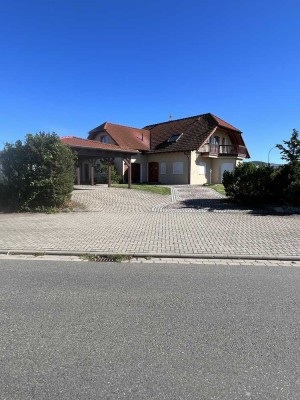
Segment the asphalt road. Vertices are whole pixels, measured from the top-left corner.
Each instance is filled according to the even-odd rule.
[[[1,399],[173,399],[290,399],[300,399],[299,363],[300,325],[300,269],[289,267],[231,267],[134,264],[28,261],[1,260],[0,265],[0,359]]]

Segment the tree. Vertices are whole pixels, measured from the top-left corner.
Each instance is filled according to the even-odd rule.
[[[287,141],[283,141],[283,143],[288,147],[284,147],[284,146],[280,144],[275,145],[280,151],[282,155],[282,158],[290,163],[292,163],[296,161],[300,161],[300,139],[298,139],[299,133],[296,129],[293,129],[293,132],[291,138]]]
[[[53,208],[61,207],[70,199],[74,180],[74,165],[75,159],[71,150],[61,142],[58,136],[54,133],[49,133],[41,132],[34,135],[28,134],[24,143],[19,140],[14,144],[6,144],[1,156],[3,179],[7,201],[14,209],[23,210],[27,210]]]

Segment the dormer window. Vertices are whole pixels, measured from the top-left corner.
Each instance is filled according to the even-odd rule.
[[[210,144],[212,144],[219,145],[220,143],[220,137],[218,136],[212,136],[210,139]]]
[[[104,135],[100,137],[100,141],[101,143],[105,143],[105,144],[109,143],[109,139],[107,135]]]
[[[169,137],[170,138],[166,141],[169,143],[173,143],[177,142],[182,135],[182,133],[178,133],[180,134],[175,134]]]

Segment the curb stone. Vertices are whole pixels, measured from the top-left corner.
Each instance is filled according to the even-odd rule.
[[[207,254],[203,253],[199,254],[192,254],[186,253],[182,254],[160,253],[131,253],[129,252],[125,253],[119,252],[113,253],[94,251],[44,251],[40,249],[38,250],[0,250],[0,254],[9,256],[10,255],[31,255],[36,257],[39,256],[72,256],[93,255],[106,257],[121,256],[128,256],[136,258],[152,258],[167,259],[171,258],[182,259],[199,259],[216,260],[214,259],[223,260],[254,260],[277,261],[300,261],[300,256],[278,256],[260,255],[216,254]]]

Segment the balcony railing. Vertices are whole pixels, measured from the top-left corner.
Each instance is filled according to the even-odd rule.
[[[247,155],[247,151],[245,146],[238,145],[234,144],[228,145],[206,144],[200,148],[200,152],[204,155],[213,156],[219,156],[217,155],[227,156],[225,155],[231,156],[235,155],[236,156],[241,156],[245,157]]]

